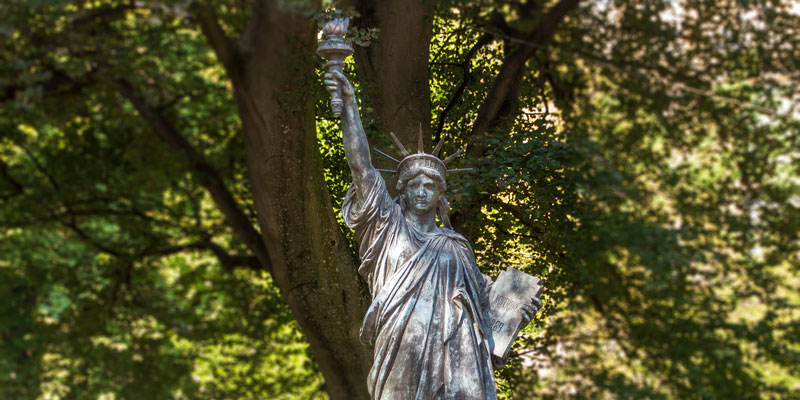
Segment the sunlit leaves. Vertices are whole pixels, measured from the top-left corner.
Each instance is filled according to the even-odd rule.
[[[787,376],[797,344],[782,333],[779,340],[794,343],[782,348],[771,333],[793,332],[789,316],[781,326],[769,312],[758,318],[759,335],[728,317],[744,294],[757,298],[745,309],[782,309],[772,291],[796,292],[796,285],[780,283],[775,276],[793,270],[784,260],[797,260],[797,208],[792,201],[796,186],[797,112],[787,108],[799,94],[785,85],[792,62],[780,56],[787,49],[797,50],[796,28],[770,29],[766,20],[781,25],[798,18],[788,5],[704,2],[682,4],[611,1],[587,5],[559,31],[554,44],[528,62],[531,70],[520,86],[520,109],[541,110],[546,105],[560,113],[554,130],[541,120],[519,117],[498,126],[485,144],[488,149],[475,177],[452,196],[454,206],[481,207],[482,216],[464,223],[487,272],[512,263],[545,277],[545,333],[527,342],[539,355],[539,366],[555,373],[541,375],[512,363],[506,377],[526,375],[542,386],[532,391],[518,380],[507,388],[527,396],[634,397],[638,398],[762,396],[768,398],[791,390],[796,380],[765,380],[765,371]],[[435,120],[454,97],[459,98],[448,118],[466,116],[454,131],[464,134],[481,99],[480,85],[473,100],[470,85],[463,95],[455,95],[465,66],[471,67],[470,82],[490,82],[500,67],[483,52],[463,65],[465,51],[486,31],[494,35],[488,49],[508,50],[523,43],[507,40],[518,26],[502,27],[488,17],[493,11],[510,21],[520,17],[521,5],[461,2],[458,9],[443,5],[432,50],[433,79]]]
[[[187,17],[185,3],[162,5],[150,2],[12,2],[1,7],[7,40],[3,42],[0,82],[3,86],[0,149],[1,234],[0,291],[4,300],[0,338],[0,397],[33,398],[40,396],[142,398],[194,398],[216,386],[250,391],[255,398],[270,398],[293,386],[297,393],[318,393],[320,379],[296,327],[270,281],[259,273],[221,266],[214,254],[215,245],[232,256],[248,255],[204,190],[194,182],[185,162],[147,127],[129,104],[116,93],[115,80],[124,77],[141,86],[148,103],[160,108],[222,174],[244,208],[253,204],[247,189],[239,122],[229,83],[198,29]],[[192,375],[200,364],[220,367],[224,361],[208,349],[224,347],[232,334],[251,357],[234,361],[240,366],[272,365],[277,357],[285,359],[284,368],[265,368],[256,376],[214,376],[199,383]]]
[[[485,137],[470,137],[471,126],[506,57],[539,22],[553,1],[451,1],[434,3],[434,37],[430,48],[431,124],[436,139],[446,133],[445,156],[466,144],[485,148],[480,157],[455,160],[454,167],[476,167],[475,173],[447,177],[453,215],[477,209],[476,217],[458,224],[473,245],[482,269],[490,275],[511,264],[545,279],[544,308],[514,350],[520,354],[500,376],[501,396],[553,398],[778,398],[792,395],[800,384],[798,233],[800,222],[797,91],[798,11],[792,2],[758,1],[643,2],[614,0],[585,3],[565,20],[549,45],[529,59],[512,97]],[[260,272],[221,265],[212,244],[235,256],[248,255],[203,188],[194,181],[185,162],[160,140],[116,91],[115,82],[122,77],[140,87],[148,104],[159,109],[214,166],[252,219],[254,215],[233,88],[190,14],[189,2],[69,1],[5,1],[0,9],[0,97],[0,226],[0,396],[31,399],[42,395],[132,398],[287,398],[324,396],[321,379],[290,315],[267,277]],[[338,209],[350,180],[335,121],[329,117],[328,94],[316,84],[317,137],[334,209]],[[210,1],[224,31],[234,38],[244,30],[252,2]],[[360,108],[369,138],[379,144],[385,134],[365,95]],[[357,44],[375,40],[375,30],[361,29],[353,35]],[[307,14],[307,2],[281,2]],[[360,91],[354,65],[345,66]]]

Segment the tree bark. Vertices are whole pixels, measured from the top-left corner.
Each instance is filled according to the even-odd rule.
[[[520,44],[505,57],[499,72],[487,94],[480,106],[469,137],[473,141],[467,151],[468,157],[477,160],[483,157],[486,149],[477,139],[505,123],[508,117],[516,113],[519,107],[519,90],[527,61],[539,51],[547,46],[566,17],[579,6],[581,0],[560,0],[549,8],[535,29],[518,39]],[[466,235],[468,239],[472,240],[465,226],[468,221],[473,220],[476,214],[480,212],[480,205],[489,199],[488,195],[474,201],[472,205],[452,215],[450,219],[454,229]],[[529,9],[525,18],[531,18]]]
[[[426,150],[431,152],[431,107],[429,79],[429,49],[433,23],[433,9],[429,3],[418,1],[397,0],[377,2],[369,0],[360,0],[353,3],[361,16],[355,23],[360,27],[379,29],[378,38],[368,47],[357,47],[354,55],[357,65],[358,78],[367,88],[366,94],[378,118],[382,123],[381,131],[387,138],[389,132],[393,132],[410,151],[417,148],[417,134],[421,123]]]
[[[304,333],[326,382],[326,389],[332,399],[367,399],[366,377],[371,361],[371,349],[359,343],[358,336],[362,318],[369,304],[368,289],[357,273],[357,264],[332,212],[332,203],[324,180],[321,157],[317,146],[314,113],[313,85],[317,85],[315,70],[316,26],[312,20],[290,10],[281,9],[277,1],[259,1],[254,4],[252,18],[239,41],[227,42],[206,13],[200,16],[206,20],[204,31],[225,65],[231,79],[242,122],[249,177],[263,239],[272,263],[272,275]]]
[[[200,3],[196,15],[205,34],[230,76],[242,121],[249,175],[262,235],[272,268],[272,274],[306,337],[326,382],[326,389],[332,399],[367,399],[366,378],[372,359],[372,349],[360,344],[358,334],[362,319],[370,300],[366,286],[357,273],[357,264],[332,212],[332,206],[322,172],[322,162],[317,146],[314,113],[313,85],[317,85],[315,67],[316,27],[312,20],[293,10],[283,9],[275,0],[261,0],[254,4],[252,17],[240,40],[230,40],[217,22],[212,9]],[[396,0],[382,2],[378,5],[371,1],[359,0],[354,4],[361,17],[356,22],[357,26],[379,28],[379,38],[366,48],[357,47],[355,55],[359,80],[366,89],[366,100],[373,108],[383,133],[394,132],[409,149],[416,149],[417,133],[421,124],[426,150],[431,151],[431,108],[429,78],[429,45],[432,33],[433,9],[425,3]],[[482,110],[478,125],[484,120],[493,121],[500,110],[501,100],[513,94],[514,80],[499,77]],[[512,72],[504,65],[506,75],[516,76],[533,51],[525,48],[509,58]],[[534,37],[538,43],[546,41],[553,33],[546,21],[539,36]],[[578,0],[561,0],[570,5]],[[387,141],[381,141],[379,147],[386,147]]]
[[[535,53],[546,45],[554,35],[557,29],[568,14],[578,6],[581,0],[561,0],[550,8],[536,28],[523,38],[520,46],[505,58],[499,73],[478,111],[478,115],[473,125],[471,136],[479,136],[486,132],[497,119],[503,105],[510,101],[514,103],[517,99],[517,89],[526,63]]]

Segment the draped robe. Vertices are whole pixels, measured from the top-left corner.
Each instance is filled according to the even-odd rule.
[[[348,191],[343,207],[343,217],[348,226],[355,230],[362,262],[358,271],[369,283],[372,299],[361,329],[361,339],[374,346],[374,360],[368,379],[368,388],[372,399],[381,400],[476,399],[497,399],[491,359],[491,335],[488,329],[488,290],[492,280],[479,272],[471,247],[464,237],[449,229],[439,227],[432,232],[421,232],[406,220],[400,205],[389,197],[383,178],[375,172],[364,185],[369,188],[360,208],[355,184]]]

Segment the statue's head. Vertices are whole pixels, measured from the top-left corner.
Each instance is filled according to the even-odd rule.
[[[438,157],[443,141],[439,142],[431,154],[425,153],[423,149],[423,139],[420,125],[419,141],[417,153],[410,154],[398,139],[391,132],[390,134],[401,153],[404,157],[399,161],[377,150],[381,154],[399,163],[395,172],[397,176],[397,188],[399,192],[398,200],[404,212],[413,212],[419,214],[429,213],[434,210],[444,226],[450,229],[450,222],[447,216],[449,205],[444,195],[446,188],[446,177],[448,172],[468,170],[448,170],[445,163],[461,152],[460,151],[443,161]]]
[[[423,214],[432,211],[438,206],[442,206],[446,201],[444,195],[446,189],[446,185],[443,177],[429,169],[421,169],[410,170],[398,179],[397,188],[400,194],[400,203],[405,211],[413,212],[419,214]]]

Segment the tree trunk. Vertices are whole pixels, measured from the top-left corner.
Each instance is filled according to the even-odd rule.
[[[357,264],[332,212],[332,205],[322,172],[322,162],[317,146],[314,113],[313,85],[321,85],[315,78],[316,27],[313,21],[289,10],[283,10],[271,0],[255,3],[250,23],[233,51],[229,51],[222,34],[212,25],[206,32],[223,61],[232,81],[243,126],[250,182],[263,238],[268,251],[274,278],[306,337],[326,382],[326,389],[332,399],[367,399],[366,378],[372,359],[372,349],[359,343],[358,335],[362,319],[370,300],[366,285],[357,273]],[[394,132],[408,145],[415,144],[419,123],[424,130],[426,145],[430,147],[430,92],[428,80],[428,48],[432,30],[432,9],[415,2],[392,1],[375,8],[369,1],[358,5],[363,17],[360,23],[381,29],[380,37],[368,48],[356,49],[360,80],[369,84],[369,96],[386,133]]]
[[[379,119],[382,123],[382,133],[388,137],[388,132],[394,132],[409,150],[416,150],[417,132],[421,123],[427,152],[432,150],[430,145],[431,131],[431,107],[429,79],[429,49],[433,23],[433,9],[427,2],[399,0],[376,2],[369,0],[356,1],[355,7],[362,17],[355,22],[359,27],[379,29],[378,38],[368,47],[356,47],[355,55],[360,81],[367,84],[367,94]]]
[[[237,56],[230,62],[229,69],[243,125],[249,176],[263,238],[272,262],[273,276],[306,337],[326,382],[326,389],[332,399],[367,399],[366,378],[372,355],[371,349],[359,343],[358,336],[362,318],[369,304],[368,290],[358,275],[356,262],[332,212],[331,200],[323,177],[322,162],[317,146],[314,113],[313,85],[317,85],[315,71],[316,26],[311,20],[282,9],[272,2],[258,2],[254,7],[252,19],[240,41]]]

